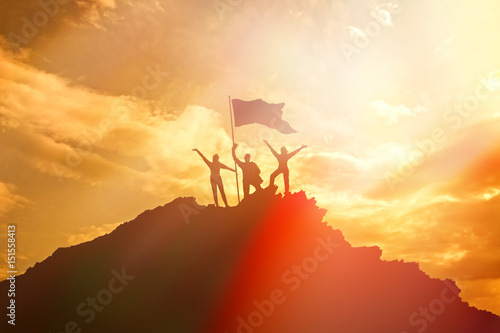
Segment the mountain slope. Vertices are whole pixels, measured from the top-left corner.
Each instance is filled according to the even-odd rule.
[[[413,263],[380,261],[381,250],[376,247],[355,248],[345,241],[341,233],[322,222],[325,212],[302,192],[282,197],[270,189],[251,196],[235,208],[199,207],[193,198],[179,198],[162,207],[147,211],[109,234],[80,245],[61,249],[16,279],[16,328],[1,321],[1,332],[238,332],[388,332],[403,333],[422,332],[487,333],[500,332],[500,317],[471,307],[460,300],[458,287],[452,282],[430,278]],[[9,284],[5,281],[0,284],[0,295],[6,295]]]

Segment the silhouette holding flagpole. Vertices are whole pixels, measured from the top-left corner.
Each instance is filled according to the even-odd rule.
[[[234,126],[238,127],[250,124],[260,124],[276,130],[284,134],[296,133],[297,131],[291,127],[289,123],[282,119],[283,115],[283,111],[282,110],[286,103],[268,103],[260,99],[249,101],[245,101],[238,99],[233,99],[229,96],[231,122],[231,126],[233,146],[235,145],[234,132]],[[238,203],[240,203],[238,174],[236,170],[236,183],[237,187]],[[235,158],[235,168],[237,171],[237,163]]]
[[[212,161],[210,161],[197,149],[193,149],[193,151],[197,152],[210,169],[210,181],[215,204],[218,208],[219,204],[218,203],[217,189],[219,189],[222,199],[226,207],[228,207],[228,205],[220,172],[221,169],[226,169],[231,171],[236,172],[236,170],[229,167],[219,161],[219,155],[215,154]]]
[[[250,185],[254,187],[256,191],[260,190],[262,189],[261,184],[263,181],[260,175],[260,170],[256,163],[251,160],[251,154],[246,154],[244,158],[244,162],[240,160],[236,157],[236,149],[239,145],[235,143],[232,149],[232,155],[234,160],[237,165],[241,168],[243,176],[243,187],[244,197],[248,197],[250,189]]]
[[[270,176],[270,182],[269,186],[275,185],[274,184],[275,179],[279,174],[283,174],[284,184],[285,190],[285,194],[289,194],[289,171],[287,163],[289,159],[296,155],[298,152],[307,147],[306,145],[303,145],[297,149],[289,153],[285,146],[281,147],[281,153],[277,153],[273,148],[268,142],[267,140],[263,140],[265,144],[269,147],[273,155],[277,158],[278,162],[278,167]]]
[[[235,143],[234,129],[233,120],[233,110],[231,106],[231,98],[229,95],[229,99],[230,117],[231,127],[232,139],[233,147]],[[235,170],[236,186],[237,192],[238,204],[240,203],[239,184],[237,167],[236,162],[236,160],[234,160],[235,164]]]

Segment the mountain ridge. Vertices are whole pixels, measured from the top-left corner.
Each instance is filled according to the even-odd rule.
[[[394,332],[399,333],[426,332],[500,332],[500,316],[471,307],[459,297],[460,290],[453,281],[430,278],[416,263],[381,260],[382,250],[377,247],[352,247],[340,232],[323,221],[326,210],[317,207],[315,200],[300,192],[285,196],[276,195],[273,188],[250,195],[237,206],[226,208],[198,205],[193,197],[178,198],[169,203],[141,213],[133,220],[123,223],[110,233],[81,244],[56,250],[52,255],[17,277],[17,314],[15,331],[44,332],[106,332],[119,330],[125,332],[238,332],[242,333],[310,330],[318,332]],[[6,294],[7,280],[0,283],[0,293]],[[6,322],[1,322],[0,327],[6,328]]]

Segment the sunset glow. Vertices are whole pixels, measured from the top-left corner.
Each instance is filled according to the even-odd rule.
[[[51,255],[58,248],[79,244],[109,232],[140,213],[180,197],[194,196],[204,206],[212,203],[208,169],[192,149],[197,148],[208,157],[218,153],[222,163],[234,166],[231,154],[232,143],[228,96],[247,101],[261,99],[270,103],[285,103],[283,118],[299,133],[286,135],[256,124],[235,128],[239,156],[249,153],[260,168],[265,187],[278,163],[262,140],[268,140],[277,149],[284,145],[290,151],[304,144],[308,146],[289,162],[291,192],[303,190],[328,211],[324,219],[354,246],[380,246],[383,259],[417,262],[430,277],[454,279],[462,290],[463,299],[476,307],[500,315],[500,39],[500,3],[495,0],[472,1],[460,0],[390,0],[221,1],[227,6],[218,8],[215,1],[121,0],[56,1],[56,7],[44,8],[36,1],[2,2],[0,26],[0,222],[2,245],[9,224],[18,226],[19,264],[23,271]],[[237,205],[235,174],[221,172],[230,205]],[[0,256],[0,279],[5,279],[6,256]],[[283,193],[281,175],[276,182]]]

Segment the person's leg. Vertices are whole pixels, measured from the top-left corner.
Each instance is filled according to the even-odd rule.
[[[283,170],[283,175],[285,191],[285,194],[289,194],[289,171],[288,169],[284,171]]]
[[[216,206],[218,206],[218,202],[217,189],[217,184],[212,178],[211,180],[211,184],[212,190],[214,201]]]
[[[279,169],[277,169],[277,170],[273,172],[270,176],[270,181],[269,186],[274,185],[275,179],[280,173],[281,173]]]
[[[259,191],[263,189],[262,188],[260,184],[261,183],[258,183],[257,181],[251,184],[250,185],[254,187],[255,191]]]
[[[219,183],[218,181],[219,192],[220,191],[222,199],[226,207],[228,207],[228,205],[224,189],[224,187],[221,179]]]
[[[243,186],[244,198],[248,196],[249,195],[250,185],[247,181],[243,181]]]
[[[260,176],[256,176],[252,184],[250,185],[253,185],[257,191],[262,190],[262,186],[261,185],[263,182],[262,178]]]

